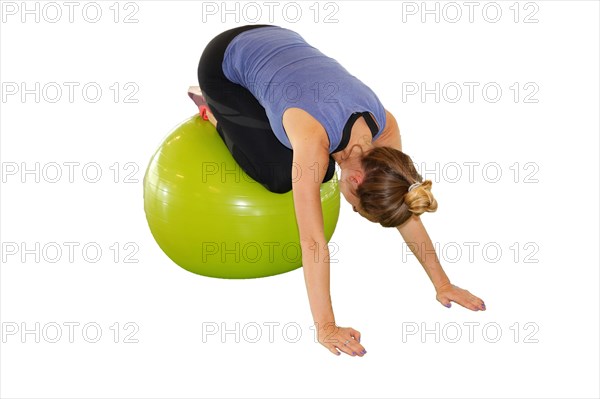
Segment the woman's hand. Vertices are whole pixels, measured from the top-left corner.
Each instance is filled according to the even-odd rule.
[[[450,283],[446,283],[436,289],[436,299],[446,307],[451,307],[451,302],[455,302],[468,309],[475,311],[481,310],[485,311],[486,309],[484,302],[479,298],[475,296],[468,291],[460,288]]]
[[[324,326],[318,326],[318,341],[336,355],[340,355],[339,350],[351,356],[357,356],[362,357],[366,352],[365,348],[360,343],[361,333],[352,328],[339,327],[333,323],[328,323]]]

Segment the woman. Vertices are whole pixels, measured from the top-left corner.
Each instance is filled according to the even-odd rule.
[[[336,326],[330,295],[329,253],[324,233],[319,186],[333,177],[336,162],[341,169],[340,191],[356,212],[371,221],[386,227],[396,227],[426,271],[436,290],[436,299],[449,308],[452,301],[472,310],[486,310],[483,300],[452,284],[442,268],[419,215],[437,210],[437,203],[430,190],[433,182],[422,179],[408,156],[402,152],[399,128],[393,115],[383,107],[376,95],[365,85],[336,62],[305,42],[296,32],[273,25],[247,25],[228,30],[215,37],[206,47],[199,62],[198,75],[200,88],[190,87],[189,95],[199,107],[202,116],[214,125],[235,159],[248,174],[272,192],[283,193],[292,190],[299,230],[304,275],[313,319],[317,327],[319,342],[337,356],[341,351],[352,356],[363,356],[366,352],[357,330]]]

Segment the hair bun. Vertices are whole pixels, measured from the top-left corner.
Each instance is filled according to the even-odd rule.
[[[424,180],[421,184],[414,186],[413,189],[409,191],[405,194],[404,201],[410,212],[418,216],[426,212],[436,212],[438,205],[436,200],[431,192],[432,182],[431,180]]]

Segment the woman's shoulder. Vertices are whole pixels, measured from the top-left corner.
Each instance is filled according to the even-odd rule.
[[[285,110],[282,117],[282,123],[289,140],[293,148],[295,143],[299,143],[309,138],[312,143],[319,146],[323,145],[326,150],[329,148],[329,139],[325,129],[321,123],[306,111],[300,108],[292,107]]]
[[[402,148],[400,130],[397,121],[393,115],[386,109],[385,111],[386,115],[386,124],[382,132],[373,142],[373,146],[386,146],[394,148],[402,151]]]

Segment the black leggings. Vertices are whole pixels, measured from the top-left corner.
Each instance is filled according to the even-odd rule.
[[[292,190],[292,170],[293,152],[279,141],[272,130],[265,110],[252,93],[242,86],[228,80],[221,69],[226,48],[236,35],[247,30],[272,25],[247,25],[225,31],[211,40],[202,53],[198,68],[199,85],[211,111],[217,121],[217,130],[235,160],[248,175],[272,192],[283,193]],[[328,169],[323,182],[329,181],[334,176],[335,164],[333,159],[330,155]]]

